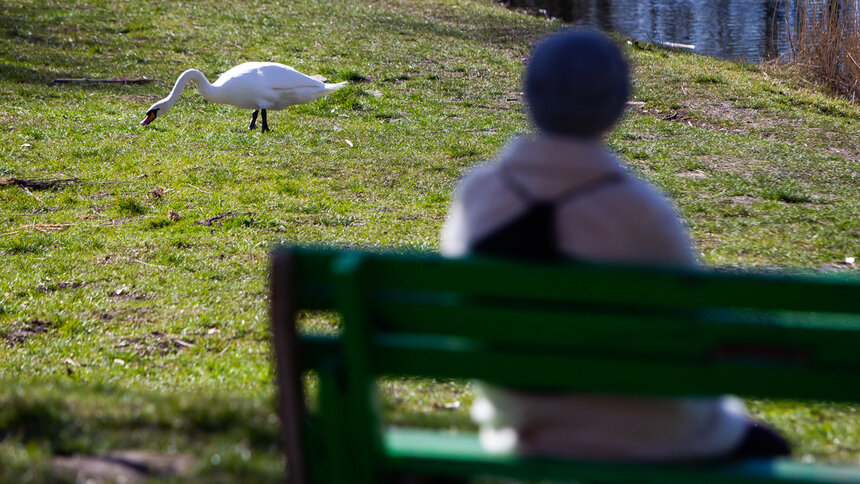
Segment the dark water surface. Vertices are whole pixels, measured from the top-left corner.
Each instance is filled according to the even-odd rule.
[[[521,8],[563,19],[568,22],[614,31],[633,38],[662,43],[682,44],[691,51],[705,55],[733,59],[744,59],[754,62],[775,57],[785,52],[787,45],[784,34],[787,19],[793,14],[793,3],[785,0],[503,0],[504,4],[514,8]]]

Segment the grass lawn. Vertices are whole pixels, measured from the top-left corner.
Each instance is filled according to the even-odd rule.
[[[267,253],[274,242],[313,243],[435,250],[453,185],[468,168],[489,158],[513,136],[529,131],[519,86],[521,64],[534,40],[562,25],[505,10],[486,0],[293,0],[288,2],[0,0],[0,392],[0,482],[53,482],[52,457],[136,449],[191,456],[194,465],[182,482],[278,482],[284,473],[274,412],[266,311]],[[860,109],[753,64],[725,62],[628,41],[627,50],[636,69],[635,104],[608,142],[637,172],[674,198],[707,264],[748,268],[855,270],[845,257],[860,256]],[[213,80],[232,65],[251,60],[277,61],[351,85],[323,100],[268,115],[272,132],[247,131],[250,111],[207,103],[190,88],[171,111],[145,128],[138,125],[149,105],[165,96],[182,70],[196,67]],[[749,406],[795,441],[801,458],[856,463],[860,457],[860,425],[855,407],[755,401]],[[385,381],[385,399],[394,420],[425,425],[468,426],[469,388],[461,383],[417,381]],[[145,78],[163,79],[151,84],[53,83],[54,78]],[[10,179],[75,179],[48,189],[25,188]],[[323,332],[336,323],[315,315],[306,324]]]

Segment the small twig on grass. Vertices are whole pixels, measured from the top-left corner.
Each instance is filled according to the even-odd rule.
[[[72,224],[34,224],[30,225],[24,225],[20,226],[18,230],[13,231],[0,234],[0,236],[7,236],[16,234],[26,229],[33,229],[45,233],[49,230],[64,230],[72,227]]]
[[[24,188],[41,189],[47,189],[66,184],[72,184],[80,182],[80,179],[76,178],[54,179],[28,179],[13,177],[0,177],[0,186],[19,186]]]
[[[216,358],[224,355],[229,348],[230,348],[230,345],[229,340],[225,345],[225,346],[216,356]]]
[[[202,193],[211,194],[211,192],[206,191],[199,188],[191,184],[189,184],[187,185],[193,188]]]
[[[126,224],[131,222],[138,221],[147,220],[153,218],[152,216],[144,216],[140,217],[132,217],[117,219],[111,219],[106,222],[96,224],[90,227],[114,227]]]
[[[45,233],[50,230],[54,230],[58,231],[65,230],[73,226],[70,224],[46,224],[38,223],[40,224],[25,225],[21,226],[18,230],[22,229],[29,228]]]
[[[93,185],[102,185],[119,184],[123,184],[140,183],[139,181],[135,180],[130,180],[126,181],[103,181],[101,182],[87,181],[82,182],[88,184]]]
[[[256,212],[248,212],[240,213],[228,212],[224,212],[218,215],[194,222],[196,223],[194,224],[210,226],[215,222],[236,217],[243,216],[253,217],[256,216]]]
[[[43,190],[67,185],[78,184],[99,185],[126,184],[141,183],[137,180],[121,180],[93,181],[83,180],[77,177],[54,179],[30,179],[14,177],[0,177],[0,187],[9,186],[18,186],[25,189]],[[32,193],[28,192],[29,193],[35,197]]]
[[[38,201],[41,202],[42,200],[41,198],[31,192],[26,186],[21,186],[22,190],[29,195]]]
[[[121,79],[123,78],[108,79],[73,78],[58,78],[53,80],[54,83],[102,83],[125,84],[143,84],[163,81],[160,79],[136,78]]]

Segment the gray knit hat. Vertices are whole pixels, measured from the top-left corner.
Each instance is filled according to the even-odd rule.
[[[551,133],[587,138],[596,136],[607,130],[621,117],[630,93],[629,69],[626,61],[618,47],[604,35],[587,30],[569,29],[560,33],[549,36],[534,49],[526,70],[524,89],[531,117],[539,129]]]

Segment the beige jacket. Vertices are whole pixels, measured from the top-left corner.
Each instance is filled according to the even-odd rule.
[[[442,233],[442,254],[453,257],[465,255],[472,242],[488,234],[524,212],[528,204],[508,187],[497,172],[501,167],[536,199],[552,199],[612,173],[622,174],[623,180],[569,201],[558,207],[556,226],[560,249],[572,256],[585,260],[681,266],[695,266],[696,259],[689,239],[671,205],[648,184],[628,174],[620,162],[598,143],[558,137],[514,140],[503,152],[498,162],[478,168],[462,179]],[[742,440],[748,422],[741,402],[733,397],[698,399],[661,399],[625,398],[602,395],[533,395],[479,384],[479,394],[472,407],[472,416],[481,427],[481,441],[488,450],[500,452],[517,451],[528,454],[609,460],[673,461],[709,458],[728,452]]]

